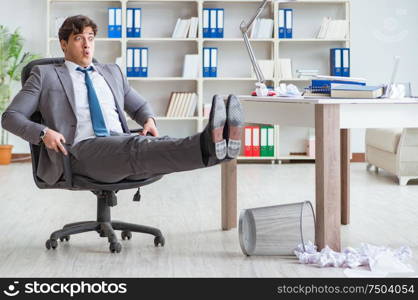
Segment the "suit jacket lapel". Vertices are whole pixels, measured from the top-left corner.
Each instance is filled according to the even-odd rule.
[[[116,91],[115,83],[113,79],[113,74],[109,73],[107,69],[103,68],[98,64],[94,64],[95,69],[96,68],[100,75],[102,75],[105,80],[110,88],[114,97],[115,104],[117,109],[122,126],[123,129],[125,133],[130,133],[125,116],[124,112],[121,109],[118,100],[120,100],[120,103],[123,103],[123,99],[117,99],[119,98],[118,95],[119,95]]]
[[[74,114],[76,117],[76,112],[75,99],[73,86],[71,77],[70,76],[69,72],[65,64],[61,64],[59,65],[55,65],[55,69],[63,87]]]

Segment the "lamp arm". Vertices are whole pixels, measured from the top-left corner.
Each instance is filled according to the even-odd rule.
[[[255,21],[260,15],[269,1],[270,0],[263,0],[262,4],[261,4],[252,18],[250,18],[249,22],[242,21],[240,25],[240,29],[242,33],[246,48],[248,52],[251,62],[254,71],[258,81],[258,85],[264,86],[264,90],[265,88],[265,83],[264,85],[265,80],[264,76],[258,64],[252,47],[248,37],[248,32],[251,27]]]

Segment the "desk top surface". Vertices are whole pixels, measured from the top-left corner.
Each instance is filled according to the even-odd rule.
[[[258,102],[266,102],[289,103],[312,104],[418,104],[418,98],[387,99],[352,99],[330,98],[301,98],[279,97],[258,97],[247,95],[240,95],[238,96],[241,101]]]

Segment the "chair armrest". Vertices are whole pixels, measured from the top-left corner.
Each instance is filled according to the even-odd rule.
[[[144,128],[137,128],[133,129],[129,129],[130,133],[142,133],[143,129]]]

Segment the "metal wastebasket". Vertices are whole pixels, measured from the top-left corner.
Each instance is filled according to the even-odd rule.
[[[239,235],[240,245],[243,252],[246,256],[257,255],[292,255],[295,248],[300,244],[304,245],[309,241],[315,242],[315,217],[313,207],[310,201],[304,202],[256,208],[242,210],[239,219]]]

